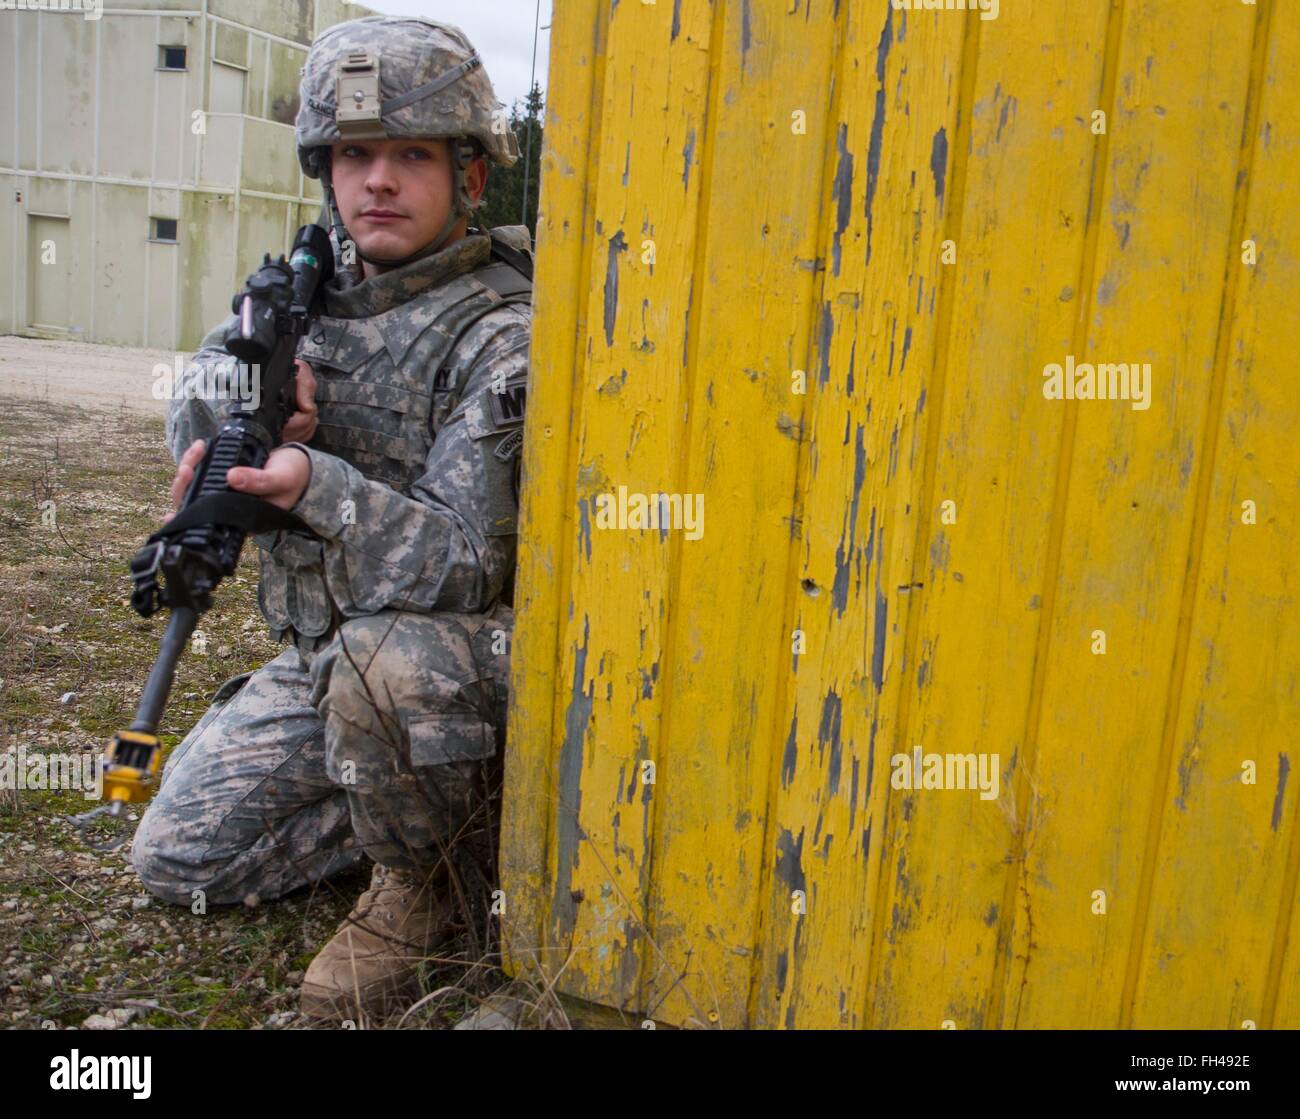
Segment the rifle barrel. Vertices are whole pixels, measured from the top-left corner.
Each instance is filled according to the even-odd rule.
[[[171,610],[158,655],[147,679],[130,729],[136,732],[156,734],[174,679],[177,664],[197,623],[197,612],[187,607],[176,607]]]

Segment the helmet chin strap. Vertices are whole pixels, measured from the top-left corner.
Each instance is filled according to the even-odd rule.
[[[464,184],[464,168],[458,158],[453,163],[453,205],[447,218],[437,236],[427,245],[404,257],[396,259],[373,256],[362,251],[359,245],[351,239],[342,220],[332,184],[331,169],[327,158],[320,163],[320,177],[332,228],[339,245],[352,241],[356,256],[368,263],[388,268],[402,267],[436,254],[445,248],[451,235],[462,216],[469,217],[472,213],[472,203]]]

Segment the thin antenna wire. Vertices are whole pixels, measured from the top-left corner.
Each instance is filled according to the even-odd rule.
[[[525,165],[521,224],[527,225],[527,214],[530,182],[532,126],[531,97],[535,82],[536,59],[540,20],[540,0],[536,0],[534,33],[529,88],[525,103],[525,110],[527,114],[527,131],[525,153]]]

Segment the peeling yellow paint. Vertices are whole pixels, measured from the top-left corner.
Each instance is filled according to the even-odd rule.
[[[509,967],[558,978],[558,991],[677,1024],[941,1028],[1300,1027],[1300,930],[1293,928],[1300,860],[1296,532],[1300,383],[1290,349],[1300,332],[1300,232],[1293,206],[1300,159],[1300,28],[1274,0],[1213,10],[1169,0],[1006,6],[996,22],[845,0],[623,4],[568,0],[555,13],[542,193],[502,863]],[[703,494],[705,534],[598,529],[595,499],[621,486],[638,493]],[[1067,361],[1151,363],[1151,404],[1044,397],[1044,367]],[[960,789],[890,787],[891,756],[997,754],[997,799]]]

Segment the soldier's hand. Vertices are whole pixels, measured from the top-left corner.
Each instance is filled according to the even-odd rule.
[[[191,444],[182,457],[171,485],[170,493],[173,512],[165,519],[170,520],[176,513],[193,479],[196,470],[204,455],[206,448],[204,440],[197,440]]]
[[[296,402],[298,411],[294,412],[285,424],[281,437],[281,443],[301,442],[306,443],[311,439],[315,432],[318,420],[318,413],[315,399],[316,383],[312,367],[306,362],[300,359],[295,359],[296,369]]]
[[[300,499],[311,479],[312,465],[307,453],[298,447],[279,447],[272,451],[263,468],[235,467],[228,471],[226,480],[231,489],[259,497],[284,510],[290,510]]]

